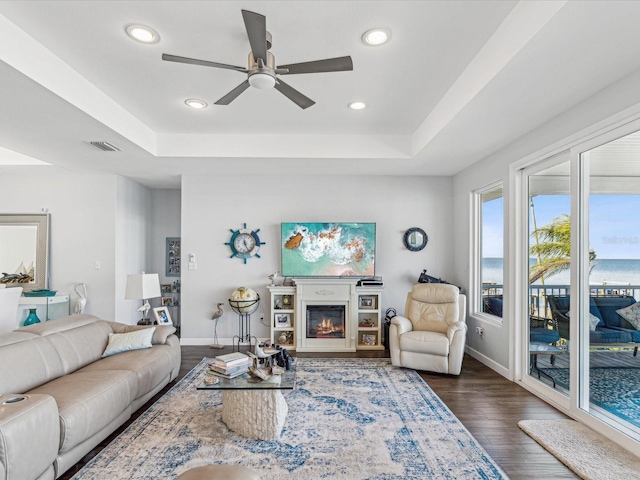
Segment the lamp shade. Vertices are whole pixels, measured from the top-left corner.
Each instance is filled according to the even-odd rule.
[[[125,299],[145,299],[156,298],[161,296],[159,277],[157,273],[149,274],[141,273],[143,274],[129,274],[127,278],[126,290],[125,295]]]

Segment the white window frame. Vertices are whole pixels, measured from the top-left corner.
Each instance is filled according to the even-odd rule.
[[[484,186],[471,192],[471,216],[472,222],[470,246],[471,250],[469,258],[473,259],[470,263],[469,296],[469,314],[478,319],[497,325],[502,325],[504,322],[504,316],[507,312],[506,308],[503,309],[503,317],[499,317],[485,312],[483,312],[482,299],[482,264],[483,256],[482,247],[483,225],[482,211],[483,201],[483,195],[498,188],[502,188],[503,208],[503,213],[502,217],[503,227],[503,261],[506,262],[504,235],[506,230],[504,208],[505,203],[504,194],[504,181],[500,179]],[[506,264],[503,262],[503,296],[504,298],[504,283],[506,268]]]

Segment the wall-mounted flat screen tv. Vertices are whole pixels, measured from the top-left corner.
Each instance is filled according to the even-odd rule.
[[[313,277],[326,276],[330,277],[353,276],[370,276],[375,274],[376,223],[317,223],[289,222],[281,224],[281,257],[282,261],[281,275],[287,277]]]

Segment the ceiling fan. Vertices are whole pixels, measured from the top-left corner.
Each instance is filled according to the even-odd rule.
[[[274,87],[304,110],[316,103],[281,80],[277,75],[285,75],[353,70],[353,64],[350,56],[277,66],[275,64],[275,57],[269,50],[272,44],[272,34],[266,30],[266,16],[245,10],[241,10],[251,48],[247,68],[208,61],[167,54],[162,55],[163,61],[168,61],[226,69],[235,70],[247,74],[246,80],[217,101],[215,105],[228,105],[250,86],[260,89],[268,89]]]

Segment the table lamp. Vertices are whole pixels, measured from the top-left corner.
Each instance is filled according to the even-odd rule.
[[[161,296],[159,277],[157,273],[147,274],[143,272],[142,274],[128,274],[125,295],[125,299],[140,299],[143,301],[143,305],[136,310],[142,312],[143,312],[142,324],[149,324],[151,323],[147,317],[150,306],[148,299],[153,298],[157,298]]]

